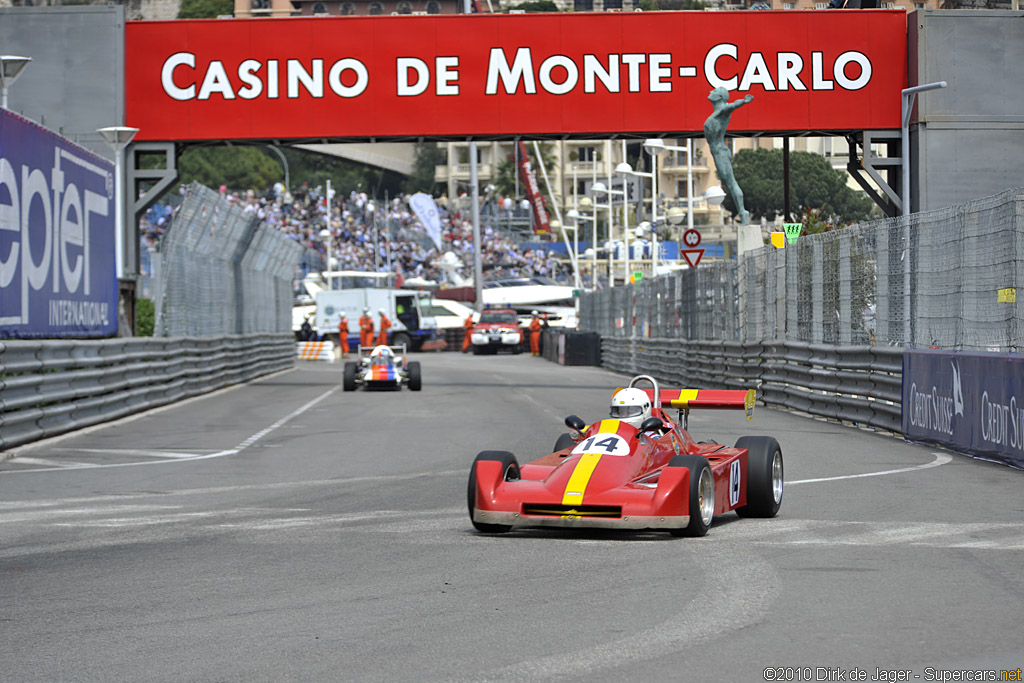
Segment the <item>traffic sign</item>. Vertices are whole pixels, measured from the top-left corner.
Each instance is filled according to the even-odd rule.
[[[702,237],[699,231],[695,229],[688,229],[683,234],[683,241],[686,246],[694,250],[701,243]]]
[[[680,251],[690,268],[696,268],[701,260],[702,256],[704,255],[705,249],[701,248],[695,249],[684,249]]]
[[[788,244],[795,244],[802,231],[802,223],[784,223],[783,225]]]

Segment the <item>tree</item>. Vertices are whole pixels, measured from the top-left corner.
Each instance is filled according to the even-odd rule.
[[[223,184],[234,190],[265,190],[278,180],[284,178],[280,165],[271,159],[258,148],[243,146],[231,147],[198,147],[190,148],[181,155],[179,162],[181,181],[186,184],[196,181],[206,186],[216,188]]]
[[[852,190],[846,183],[846,174],[832,168],[828,160],[817,154],[806,152],[793,152],[790,156],[790,190],[791,212],[797,216],[813,208],[833,225],[849,224],[866,219],[872,211],[872,201],[862,192]],[[784,211],[782,150],[740,150],[733,158],[733,171],[744,196],[744,205],[754,219],[762,217],[772,221]],[[733,214],[737,211],[732,197],[728,195],[722,205]]]
[[[422,191],[428,194],[433,194],[437,184],[435,180],[435,167],[444,163],[445,153],[435,142],[420,142],[415,145],[415,159],[413,173],[404,180],[402,186],[405,192],[411,194]]]
[[[177,19],[217,18],[218,16],[233,15],[234,7],[233,0],[182,0]]]
[[[517,5],[512,9],[522,10],[529,13],[532,12],[559,12],[558,8],[556,4],[553,0],[532,0],[534,1],[524,2]]]
[[[639,7],[644,11],[657,11],[661,10],[665,11],[692,10],[698,10],[702,11],[706,8],[705,3],[698,0],[640,0]]]
[[[270,150],[260,146],[194,147],[183,153],[179,161],[182,183],[195,181],[215,189],[223,184],[232,190],[248,190],[265,191],[278,181],[284,181],[285,173],[279,157]],[[324,185],[327,179],[338,192],[362,191],[376,197],[383,197],[385,192],[395,197],[401,190],[403,176],[394,172],[329,155],[291,147],[280,147],[288,163],[290,180],[293,190],[306,182],[312,187]]]
[[[496,170],[496,176],[494,182],[496,194],[503,196],[515,197],[518,172],[515,152],[499,163]],[[552,206],[552,199],[544,182],[542,173],[536,157],[533,145],[524,143],[539,187],[548,207]],[[555,167],[556,161],[554,155],[553,145],[549,143],[540,143],[539,147],[545,168],[550,170]],[[522,180],[518,179],[519,195],[526,195]]]

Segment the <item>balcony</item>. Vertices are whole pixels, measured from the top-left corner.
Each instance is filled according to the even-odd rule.
[[[462,180],[469,180],[470,176],[470,163],[466,163],[451,165],[436,165],[434,174],[435,182],[446,182],[451,178]],[[478,178],[481,180],[490,180],[493,176],[493,167],[489,164],[478,164]]]

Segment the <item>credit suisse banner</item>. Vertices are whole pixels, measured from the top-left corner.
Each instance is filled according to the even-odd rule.
[[[1024,469],[1024,354],[1006,354],[938,351],[907,349],[903,358],[902,403],[902,430],[906,439],[940,444],[987,459]]]
[[[126,27],[126,124],[141,129],[136,140],[284,139],[403,137],[478,137],[699,132],[712,109],[707,97],[712,87],[728,88],[732,100],[752,93],[755,101],[733,113],[729,132],[829,131],[900,128],[900,90],[907,86],[906,12],[899,10],[858,11],[749,11],[349,17],[129,22]]]
[[[115,244],[114,217],[114,164],[27,120],[0,109],[0,338],[65,337],[97,337],[117,334],[117,289],[114,258]]]

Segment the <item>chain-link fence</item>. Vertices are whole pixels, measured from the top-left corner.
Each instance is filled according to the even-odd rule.
[[[723,262],[585,295],[581,303],[581,329],[613,337],[672,337],[693,340],[755,341],[774,339],[838,345],[878,345],[956,349],[1014,351],[1024,348],[1024,328],[1015,296],[1024,285],[1024,189],[1019,189],[935,211],[866,223],[830,232],[805,236],[782,250],[768,246],[745,254],[738,263]]]
[[[256,216],[221,198],[217,192],[196,183],[188,188],[183,204],[171,222],[161,242],[154,270],[157,336],[201,336],[266,332],[291,333],[292,283],[302,247],[281,232],[260,223]]]

